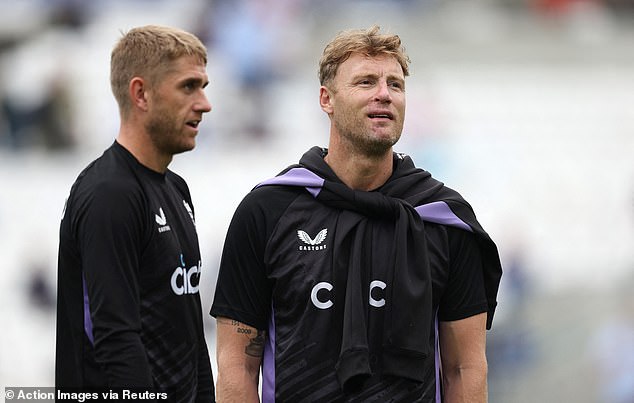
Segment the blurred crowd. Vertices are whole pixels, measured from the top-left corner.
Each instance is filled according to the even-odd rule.
[[[95,59],[85,48],[99,47],[107,51],[115,33],[135,25],[131,14],[145,21],[162,20],[178,24],[198,34],[208,46],[213,57],[209,64],[227,74],[232,95],[222,101],[230,105],[232,114],[216,124],[221,128],[232,131],[235,138],[243,138],[255,142],[264,141],[271,136],[270,112],[276,108],[276,102],[270,98],[271,90],[307,63],[306,47],[323,33],[322,26],[330,27],[332,21],[342,21],[358,7],[363,13],[372,10],[383,17],[381,9],[385,7],[393,19],[432,15],[437,9],[448,6],[445,2],[434,0],[404,0],[392,1],[370,0],[323,1],[297,0],[208,0],[160,1],[138,0],[131,1],[33,0],[0,0],[0,147],[15,151],[36,148],[54,151],[73,149],[90,140],[85,132],[96,113],[86,113],[86,102],[100,108],[105,100],[96,101],[93,97],[107,97],[106,92],[93,92],[91,80],[107,78],[107,53],[100,53],[101,59]],[[512,14],[531,16],[536,24],[565,26],[578,32],[579,38],[596,36],[597,32],[616,21],[629,22],[634,8],[634,0],[498,0],[482,3],[485,9]],[[465,1],[452,1],[448,7],[464,6],[466,15],[476,7]],[[84,91],[76,86],[89,86]],[[117,117],[105,115],[113,121]],[[169,19],[177,13],[179,18]]]

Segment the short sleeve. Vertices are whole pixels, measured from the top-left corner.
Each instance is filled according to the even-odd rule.
[[[481,252],[475,237],[472,233],[456,228],[448,228],[449,260],[449,270],[446,287],[440,301],[438,316],[440,321],[450,321],[462,319],[481,313],[487,312],[488,308],[485,291],[483,276]]]
[[[271,281],[267,277],[264,261],[265,246],[270,232],[270,225],[266,223],[271,220],[271,211],[265,207],[263,197],[271,188],[262,188],[249,193],[238,206],[230,223],[224,244],[214,299],[210,313],[214,317],[224,316],[233,319],[262,330],[266,329],[270,310],[272,287]]]

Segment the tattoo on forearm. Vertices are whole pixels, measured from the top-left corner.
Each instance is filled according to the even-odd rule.
[[[246,326],[242,323],[238,321],[225,318],[217,318],[218,322],[225,324],[229,324],[236,328],[236,333],[242,335],[246,335],[249,339],[249,344],[245,348],[245,354],[255,357],[262,357],[263,355],[265,332],[260,330],[256,330],[252,328]]]
[[[264,331],[257,330],[256,336],[250,339],[250,343],[246,346],[245,351],[246,354],[255,357],[262,357],[263,353],[264,345]]]

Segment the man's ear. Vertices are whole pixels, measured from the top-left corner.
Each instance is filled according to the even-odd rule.
[[[327,87],[323,86],[320,87],[319,100],[321,109],[325,112],[330,115],[333,111],[332,98],[332,93]]]
[[[147,86],[143,78],[139,77],[135,77],[130,81],[129,88],[129,93],[132,105],[146,112],[147,112],[148,108]]]

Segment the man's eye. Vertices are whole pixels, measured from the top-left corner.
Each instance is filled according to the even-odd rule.
[[[190,92],[195,90],[199,87],[199,83],[195,81],[188,81],[183,84],[183,88],[188,91],[190,91]]]

